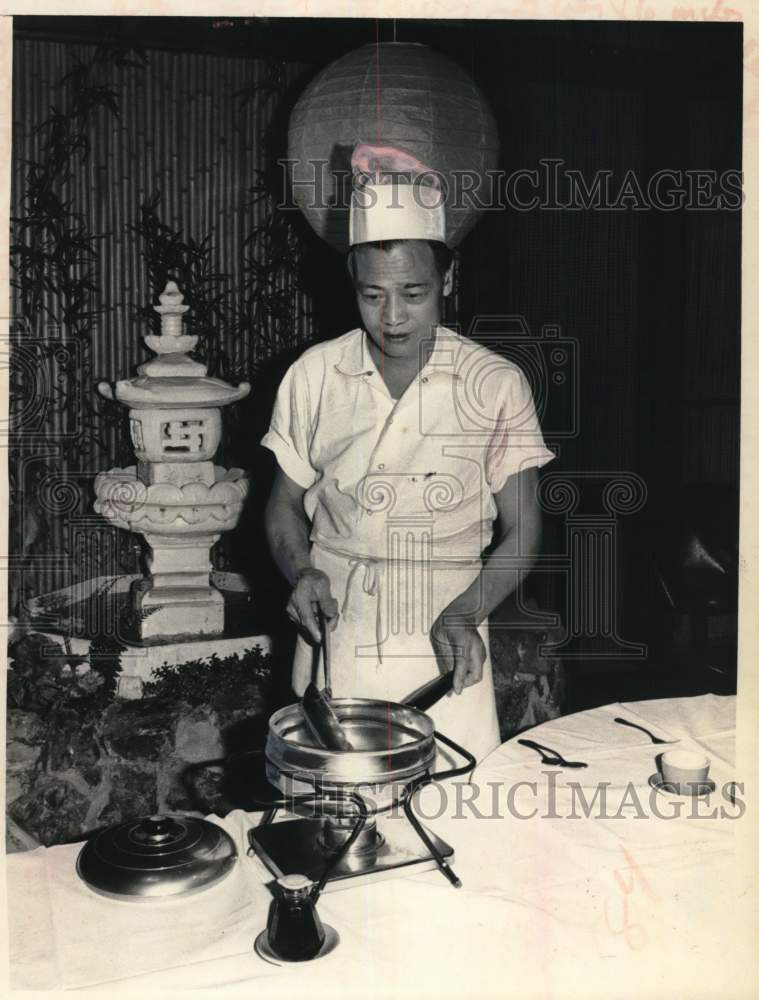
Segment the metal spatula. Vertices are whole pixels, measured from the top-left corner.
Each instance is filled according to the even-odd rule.
[[[331,632],[329,624],[320,612],[320,618],[325,676],[325,688],[321,692],[313,681],[307,686],[302,699],[301,706],[305,722],[311,736],[322,747],[329,750],[352,750],[353,748],[331,704],[332,693],[331,688]]]

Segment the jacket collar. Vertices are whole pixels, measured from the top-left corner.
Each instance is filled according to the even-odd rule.
[[[334,366],[336,371],[347,376],[362,376],[372,374],[377,370],[368,348],[367,342],[368,336],[363,329],[357,329],[354,336],[350,337],[339,360]],[[439,324],[436,328],[435,343],[425,368],[431,368],[434,373],[455,375],[450,366],[450,352],[455,351],[458,345],[457,334]]]
[[[365,375],[373,372],[375,368],[366,343],[367,335],[363,329],[356,329],[348,340],[341,357],[335,366],[336,371],[344,375],[351,376]]]

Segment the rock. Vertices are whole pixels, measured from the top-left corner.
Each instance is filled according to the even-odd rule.
[[[222,757],[225,753],[219,730],[218,720],[215,711],[202,707],[197,707],[179,719],[175,736],[175,752],[178,757],[190,763],[196,763],[213,760]]]
[[[83,825],[88,810],[88,800],[69,783],[54,777],[43,777],[33,787],[9,806],[9,814],[22,830],[36,838],[44,846],[79,839],[84,832]]]
[[[170,786],[166,798],[166,810],[171,811],[187,812],[199,811],[205,814],[212,812],[224,814],[233,807],[226,799],[223,792],[225,777],[223,769],[218,767],[186,768],[180,767],[173,770],[170,779]]]
[[[13,802],[28,791],[34,779],[37,765],[42,753],[42,743],[45,733],[45,727],[36,714],[14,710],[9,710],[7,718],[6,770],[6,802]]]
[[[6,793],[8,824],[8,851],[40,843],[47,845],[80,839],[89,830],[166,810],[187,813],[227,813],[231,808],[246,807],[260,783],[253,772],[263,764],[259,756],[239,758],[232,767],[205,766],[204,761],[222,759],[230,752],[262,747],[268,730],[264,680],[242,678],[237,686],[219,684],[208,704],[193,708],[173,696],[114,701],[100,710],[92,698],[73,699],[67,696],[91,676],[85,665],[75,666],[65,685],[54,688],[44,721],[37,711],[11,707],[7,714]],[[190,788],[182,781],[182,774],[191,776]],[[37,694],[41,680],[33,679]]]
[[[117,696],[124,700],[132,700],[141,699],[143,695],[144,681],[138,676],[121,674],[118,679]]]
[[[10,709],[7,713],[6,740],[11,741],[18,741],[32,745],[39,745],[44,741],[46,728],[42,720],[36,713],[23,711],[18,709]]]
[[[6,769],[9,771],[30,771],[35,765],[39,759],[41,754],[41,748],[38,746],[31,746],[14,740],[6,745]]]
[[[6,784],[5,788],[6,796],[6,803],[10,804],[29,790],[33,780],[33,773],[28,771],[12,772],[8,767],[6,770]]]
[[[69,719],[61,728],[52,732],[48,745],[48,769],[55,771],[70,769],[82,770],[93,766],[101,758],[100,749],[95,736],[94,727],[90,725],[82,726],[76,716],[73,720]]]
[[[111,788],[108,803],[98,816],[98,825],[109,825],[119,823],[129,819],[152,815],[157,812],[156,780],[155,773],[127,764],[114,764],[111,770]]]
[[[93,767],[99,760],[101,755],[100,750],[93,727],[87,727],[76,733],[71,745],[72,753],[71,766],[81,771]]]
[[[156,761],[171,750],[171,735],[174,725],[174,712],[161,702],[153,703],[148,699],[137,701],[116,702],[109,710],[103,724],[103,736],[110,753],[114,754],[126,760],[141,760]]]
[[[6,853],[15,853],[29,850],[33,850],[41,846],[37,840],[31,836],[12,820],[10,816],[6,816]]]
[[[102,779],[102,768],[99,766],[93,766],[84,770],[82,775],[87,784],[92,787],[97,787],[100,783]]]
[[[169,786],[165,796],[165,800],[158,805],[159,811],[176,812],[187,812],[199,808],[203,797],[199,794],[195,797],[181,779],[185,768],[180,768],[172,772],[168,778]]]

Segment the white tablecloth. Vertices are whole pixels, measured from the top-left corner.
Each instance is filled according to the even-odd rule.
[[[439,787],[426,788],[418,804],[427,825],[456,848],[455,869],[465,886],[457,891],[437,871],[402,877],[321,895],[320,917],[338,930],[342,943],[330,957],[300,966],[273,966],[252,951],[253,939],[265,925],[270,896],[264,884],[271,877],[255,857],[246,857],[248,827],[258,819],[237,811],[220,822],[236,839],[241,858],[230,877],[196,897],[147,904],[112,901],[91,893],[75,875],[76,844],[7,857],[12,989],[99,988],[108,990],[213,989],[271,998],[308,996],[435,997],[656,997],[752,996],[754,983],[740,972],[746,957],[735,908],[747,890],[734,856],[735,834],[742,820],[743,793],[737,788],[734,804],[723,786],[742,777],[734,773],[735,698],[710,696],[612,705],[556,720],[524,734],[590,766],[576,771],[543,766],[537,754],[511,740],[478,766],[472,786],[442,796]],[[710,755],[716,789],[706,804],[681,803],[654,791],[647,784],[661,750],[643,734],[614,723],[614,715],[639,722],[682,747],[701,748]]]

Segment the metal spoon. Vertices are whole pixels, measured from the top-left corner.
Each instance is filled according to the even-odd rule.
[[[517,742],[529,748],[537,751],[541,756],[542,763],[549,765],[560,766],[570,768],[584,768],[588,766],[587,763],[579,761],[568,761],[556,751],[551,748],[542,745],[530,740],[520,738]],[[552,755],[549,758],[548,754]]]
[[[638,724],[633,723],[621,717],[615,717],[613,721],[619,724],[632,728],[637,729],[648,735],[653,744],[664,745],[680,742],[677,740],[673,740],[671,741],[662,739],[656,736],[646,728]]]
[[[301,703],[303,717],[310,734],[320,747],[330,750],[352,750],[353,746],[348,739],[342,725],[331,704],[331,629],[321,612],[320,618],[325,676],[325,688],[321,692],[312,680],[306,688]]]

